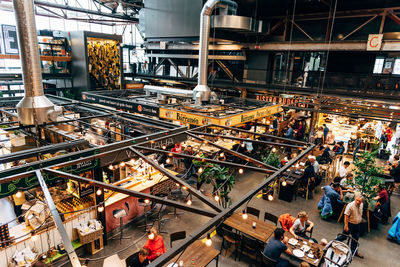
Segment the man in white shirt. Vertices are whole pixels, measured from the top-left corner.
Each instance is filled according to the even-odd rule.
[[[312,167],[313,166],[315,174],[318,174],[319,173],[319,169],[320,167],[318,161],[317,161],[315,156],[310,156],[309,159],[311,163]]]
[[[348,167],[350,166],[350,162],[349,161],[345,161],[343,165],[340,166],[339,171],[339,175],[341,178],[345,178],[345,177],[349,172]]]
[[[360,233],[360,223],[362,222],[363,206],[363,198],[360,194],[355,197],[355,200],[347,205],[344,214],[344,226],[343,235],[340,234],[338,236],[335,240],[343,241],[347,239],[347,236],[343,236],[346,235],[351,235],[352,238],[358,241]],[[357,243],[352,240],[351,243],[351,249],[354,254],[357,247]],[[356,256],[363,258],[363,255],[357,250]]]

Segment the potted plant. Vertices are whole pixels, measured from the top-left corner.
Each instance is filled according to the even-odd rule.
[[[261,155],[261,158],[262,162],[271,166],[279,168],[281,164],[280,156],[276,152],[272,152],[272,150],[270,149],[263,155]]]
[[[362,195],[368,202],[377,195],[375,188],[377,185],[383,183],[383,181],[379,174],[382,174],[384,168],[376,166],[376,161],[378,150],[372,152],[365,152],[362,154],[360,159],[354,162],[356,169],[354,169],[355,173],[354,180],[351,184],[355,189],[359,191]]]
[[[229,197],[229,193],[230,193],[235,183],[235,177],[231,173],[229,168],[222,166],[214,164],[209,164],[199,176],[199,179],[203,180],[204,179],[207,184],[212,184],[214,189],[213,191],[217,194],[219,198],[219,202],[224,208],[228,207],[231,202],[231,198]]]

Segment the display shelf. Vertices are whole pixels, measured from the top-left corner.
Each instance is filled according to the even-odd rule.
[[[52,257],[46,259],[45,263],[48,264],[56,260],[65,256],[67,256],[67,255],[66,251],[65,253],[56,252],[58,253]],[[79,241],[80,240],[76,240],[72,241],[73,248],[76,250],[77,249],[83,246]]]

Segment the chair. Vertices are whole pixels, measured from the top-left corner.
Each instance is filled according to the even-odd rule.
[[[311,231],[306,231],[305,235],[306,233],[306,236],[308,232],[309,234],[309,238],[312,238],[313,231],[313,227],[309,230]],[[308,227],[308,226],[307,225],[307,227]]]
[[[267,256],[261,251],[260,254],[261,252],[263,266],[270,267],[275,267],[277,263],[276,261],[272,259]]]
[[[278,217],[270,213],[266,212],[264,214],[264,221],[269,221],[273,223],[277,226],[278,222]]]
[[[180,199],[184,199],[186,196],[186,194],[184,194],[180,186],[177,190],[172,190],[170,186],[168,192],[169,192],[168,197],[168,198],[176,201],[176,200]],[[174,215],[176,219],[177,218],[179,214],[180,215],[184,214],[184,212],[177,212],[176,206],[175,208],[174,206],[174,211],[173,213],[169,213],[169,215]]]
[[[258,263],[258,257],[260,256],[258,253],[258,251],[262,250],[263,245],[260,242],[253,238],[246,235],[243,235],[241,241],[241,249],[239,255],[239,261],[240,261],[243,251],[245,251],[249,253],[249,255],[256,255],[256,263]]]
[[[223,251],[225,242],[226,242],[232,245],[235,245],[235,261],[236,261],[238,249],[241,241],[241,237],[240,235],[229,230],[225,228],[222,229],[223,233],[223,237],[220,251],[222,252]]]
[[[180,232],[175,232],[170,234],[170,246],[172,249],[172,242],[183,239],[187,238],[186,237],[186,231],[178,231]]]
[[[137,252],[131,255],[127,258],[125,259],[126,265],[127,267],[131,267],[130,264],[132,261],[132,260],[136,258],[139,253],[140,252]]]
[[[254,216],[258,218],[259,218],[260,212],[260,210],[250,207],[247,207],[246,209],[246,213]]]

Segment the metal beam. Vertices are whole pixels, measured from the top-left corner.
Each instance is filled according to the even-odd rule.
[[[228,68],[228,67],[219,60],[216,60],[216,62],[223,70],[228,76],[230,79],[236,81],[234,82],[239,82],[238,80]]]
[[[353,34],[362,28],[377,17],[379,16],[377,15],[373,16],[373,17],[369,19],[365,22],[356,28],[351,32],[342,38],[341,40],[345,40],[346,39]]]
[[[37,157],[44,154],[49,153],[53,153],[61,150],[68,149],[73,147],[82,146],[88,146],[89,144],[88,140],[83,139],[79,139],[79,140],[68,141],[63,143],[53,144],[45,146],[38,148],[29,149],[8,154],[0,155],[0,163],[5,163],[23,159],[26,159],[32,157]]]
[[[214,137],[218,138],[225,139],[235,140],[243,142],[249,141],[255,143],[267,145],[277,146],[295,148],[303,148],[303,146],[301,145],[294,145],[285,143],[281,143],[265,141],[240,138],[235,137],[231,136],[219,135],[214,134],[206,133],[190,130],[189,131],[190,133],[207,136]]]
[[[209,127],[223,128],[224,129],[242,132],[247,133],[252,135],[256,135],[272,139],[280,140],[286,142],[300,144],[304,146],[305,145],[309,145],[309,143],[301,141],[290,139],[285,138],[272,135],[265,134],[259,133],[254,132],[245,130],[244,129],[227,127],[228,126],[217,125],[211,124],[213,125],[209,125]]]
[[[55,204],[48,189],[40,170],[36,170],[36,175],[43,192],[45,200],[53,218],[64,245],[71,264],[74,267],[81,267],[81,264],[77,255],[74,249],[70,239],[65,229],[60,216],[58,212]]]
[[[143,154],[134,148],[130,147],[129,148],[130,150],[146,162],[151,165],[157,170],[161,172],[163,174],[177,183],[188,188],[189,192],[195,196],[204,203],[219,213],[222,209],[219,205],[213,202],[207,197],[198,190],[195,189],[188,184],[182,179],[179,178],[172,174],[168,171],[160,166],[155,162],[147,157]]]
[[[167,154],[171,156],[175,156],[183,158],[188,158],[199,161],[199,160],[215,164],[222,165],[235,168],[241,168],[263,173],[273,173],[273,171],[269,169],[261,168],[245,165],[235,163],[226,161],[220,161],[212,159],[206,158],[199,158],[197,157],[184,154],[176,153],[164,150],[155,149],[147,147],[138,146],[134,146],[135,149],[138,149],[151,152]]]
[[[180,77],[186,77],[186,76],[173,61],[172,59],[168,58],[167,59],[174,68],[176,69],[177,73],[178,73],[182,76]]]
[[[312,145],[305,150],[301,153],[295,158],[290,161],[276,172],[272,175],[264,180],[263,182],[246,194],[243,197],[228,208],[225,209],[207,223],[201,227],[193,232],[185,239],[175,246],[171,248],[165,253],[158,258],[149,265],[149,267],[165,266],[168,262],[186,248],[192,243],[200,238],[214,227],[218,225],[232,215],[234,211],[247,202],[252,199],[252,197],[259,193],[261,190],[274,180],[278,178],[281,174],[287,170],[294,164],[299,160],[308,154],[313,149],[315,145]]]
[[[310,42],[299,41],[295,42],[279,42],[257,43],[257,50],[255,47],[255,43],[249,43],[226,45],[210,45],[209,50],[224,51],[238,51],[243,49],[263,51],[285,51],[289,50],[294,51],[328,51],[328,47],[330,51],[361,51],[365,52],[367,48],[367,41],[335,41],[330,43],[318,41]],[[400,41],[398,40],[383,40],[382,43],[381,51],[399,51]],[[198,51],[198,45],[184,44],[170,44],[167,49],[176,50],[187,50]],[[159,49],[159,45],[147,44],[146,46],[148,50],[152,50]]]
[[[35,0],[33,4],[40,6],[45,6],[47,7],[61,9],[66,10],[88,14],[100,16],[105,17],[109,17],[137,23],[138,19],[130,16],[121,14],[113,13],[106,13],[93,10],[76,7],[68,5],[64,5],[51,2],[47,2],[43,1]]]
[[[178,208],[186,211],[191,212],[209,217],[213,217],[217,214],[215,212],[211,211],[204,210],[203,208],[199,208],[191,206],[175,201],[160,197],[135,191],[121,187],[117,186],[86,178],[80,177],[80,176],[48,168],[45,168],[42,170],[49,174],[50,174],[66,179],[70,179],[85,183],[88,183],[97,187],[110,190],[111,191],[142,199],[148,199],[154,202]]]
[[[198,55],[184,54],[159,54],[149,53],[144,55],[148,57],[165,58],[173,58],[192,59],[198,59]],[[210,55],[209,58],[209,60],[215,59],[216,60],[230,60],[245,61],[246,59],[246,57],[244,56],[230,55]]]
[[[295,26],[305,35],[312,41],[314,41],[314,39],[301,28],[294,20],[290,20],[294,26]]]
[[[273,170],[279,170],[275,167],[262,162],[248,156],[232,150],[226,148],[222,146],[218,145],[203,138],[197,136],[191,133],[186,133],[190,136],[196,139],[200,140],[205,143],[207,143],[235,156],[236,156],[242,159],[253,163],[254,164],[259,166],[262,167]]]

